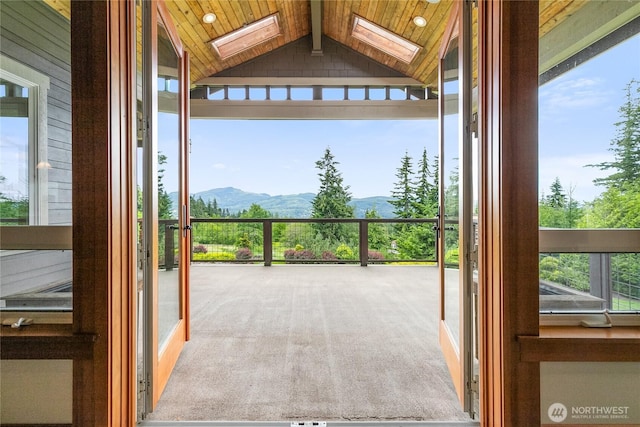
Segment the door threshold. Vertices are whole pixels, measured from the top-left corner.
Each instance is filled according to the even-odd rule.
[[[143,421],[136,424],[141,427],[168,427],[172,426],[179,427],[278,427],[388,427],[479,427],[480,423],[476,421],[408,421],[404,420],[398,421],[389,420],[377,421],[351,421],[338,420],[334,421],[227,421]]]

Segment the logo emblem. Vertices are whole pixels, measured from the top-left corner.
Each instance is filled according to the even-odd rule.
[[[561,403],[553,403],[548,409],[548,416],[550,420],[556,423],[560,423],[564,421],[568,416],[568,412],[566,406]]]

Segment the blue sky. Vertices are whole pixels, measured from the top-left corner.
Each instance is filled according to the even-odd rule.
[[[317,191],[319,184],[315,162],[323,156],[325,149],[329,147],[339,166],[345,184],[350,186],[353,197],[389,195],[402,157],[406,152],[417,161],[426,147],[430,160],[437,154],[438,129],[436,120],[376,121],[316,121],[312,120],[298,121],[227,121],[193,120],[191,126],[192,151],[191,160],[191,193],[211,188],[231,186],[252,192],[275,194],[291,194]]]
[[[559,177],[565,191],[574,186],[574,197],[578,200],[591,200],[601,192],[602,188],[593,185],[591,180],[611,174],[585,165],[614,160],[609,148],[611,140],[616,136],[616,129],[614,125],[620,118],[618,110],[625,100],[625,87],[632,79],[640,80],[640,35],[636,35],[612,49],[596,57],[541,87],[539,93],[539,186],[541,192],[549,194],[549,188],[555,177]]]

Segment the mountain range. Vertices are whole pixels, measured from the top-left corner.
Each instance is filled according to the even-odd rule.
[[[206,203],[215,199],[218,206],[223,209],[228,209],[232,214],[249,208],[254,202],[278,217],[293,218],[306,218],[311,217],[312,203],[315,193],[305,193],[286,195],[271,195],[264,193],[251,193],[232,187],[212,189],[192,194],[195,199],[201,198]],[[388,201],[392,198],[383,196],[375,196],[363,198],[353,198],[349,205],[354,206],[355,217],[360,218],[364,217],[366,210],[375,208],[379,216],[383,218],[394,218],[393,207]],[[177,199],[177,193],[170,193],[170,197],[174,204]]]

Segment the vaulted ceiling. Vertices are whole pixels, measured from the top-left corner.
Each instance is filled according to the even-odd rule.
[[[221,0],[168,0],[166,5],[174,20],[180,36],[186,49],[191,54],[191,81],[194,82],[247,62],[304,37],[313,38],[313,48],[317,50],[321,34],[373,60],[431,87],[437,87],[438,50],[452,5],[454,0]],[[210,41],[277,12],[282,34],[276,37],[227,59],[223,61],[211,46]],[[354,38],[351,33],[355,15],[360,16],[422,47],[416,57],[408,64]],[[540,0],[540,37],[547,33],[586,4],[589,0]],[[44,0],[62,14],[69,16],[70,0]],[[426,27],[417,27],[412,20],[418,15],[426,19]],[[209,12],[216,14],[216,20],[212,23],[204,23],[202,17]]]

